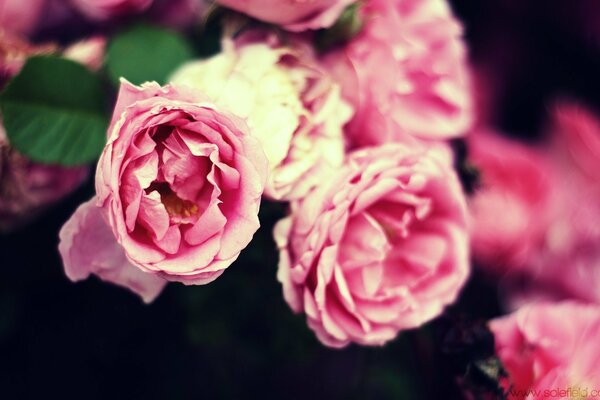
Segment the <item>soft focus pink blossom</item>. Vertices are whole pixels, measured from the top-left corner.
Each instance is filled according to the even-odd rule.
[[[512,268],[523,268],[527,266],[543,244],[551,212],[552,180],[553,173],[547,159],[536,149],[500,136],[492,131],[485,129],[480,129],[473,132],[468,139],[470,159],[480,173],[481,185],[469,202],[472,224],[472,253],[478,264],[502,274]]]
[[[348,132],[356,146],[402,141],[405,134],[431,139],[444,139],[465,134],[472,120],[471,99],[465,46],[462,40],[462,26],[452,15],[448,5],[442,0],[368,0],[362,10],[365,26],[362,32],[346,46],[327,55],[326,62],[343,86],[344,94],[356,108],[356,115],[348,126]]]
[[[42,14],[45,4],[45,0],[0,0],[0,30],[3,30],[14,33],[27,34],[34,31]]]
[[[467,222],[465,199],[459,182],[452,168],[446,149],[389,144],[378,148],[368,148],[351,154],[346,165],[299,203],[292,203],[292,215],[276,224],[274,235],[280,251],[278,278],[283,285],[285,299],[294,311],[306,313],[309,325],[324,344],[340,348],[351,342],[367,345],[381,345],[395,337],[400,330],[418,327],[439,315],[457,296],[469,273]]]
[[[539,299],[575,299],[600,303],[600,174],[597,167],[600,163],[600,119],[591,111],[577,104],[563,101],[552,109],[552,119],[547,132],[550,140],[534,149],[509,140],[476,132],[469,138],[472,162],[481,169],[483,184],[470,203],[473,231],[473,253],[480,266],[500,276],[501,300],[513,309]]]
[[[507,371],[512,384],[509,399],[526,399],[531,400],[551,398],[578,398],[585,399],[592,398],[591,391],[600,388],[600,348],[597,341],[597,335],[600,330],[600,308],[595,305],[586,305],[574,302],[562,302],[560,303],[541,303],[525,306],[515,313],[508,316],[496,319],[490,322],[490,327],[494,335],[497,354]],[[543,392],[554,390],[569,390],[580,389],[579,393],[572,392],[568,395],[550,395]],[[582,391],[587,390],[587,394]]]
[[[293,31],[303,31],[309,29],[317,29],[326,28],[332,26],[345,8],[357,0],[287,0],[283,1],[279,0],[217,0],[217,2],[224,6],[249,15],[257,19],[274,24],[280,25],[285,29]]]
[[[552,134],[552,139],[549,152],[557,175],[557,184],[555,184],[554,207],[551,222],[547,228],[546,241],[537,259],[532,260],[530,272],[539,283],[547,282],[551,287],[561,288],[570,297],[591,301],[600,302],[600,217],[600,173],[598,169],[600,162],[600,119],[592,111],[574,103],[563,102],[554,108]]]
[[[153,1],[154,0],[70,0],[73,5],[76,9],[87,17],[94,20],[103,20],[131,14],[141,13],[150,7]]]
[[[267,172],[267,162],[258,142],[248,134],[248,128],[241,119],[218,108],[198,92],[186,92],[171,86],[161,87],[154,82],[137,87],[123,81],[115,109],[107,143],[98,164],[96,178],[97,197],[78,210],[62,230],[60,250],[68,276],[75,280],[82,279],[91,273],[131,289],[149,301],[160,292],[159,280],[178,281],[187,284],[206,284],[217,278],[235,260],[250,241],[259,224],[257,214]],[[104,231],[97,234],[100,217],[112,232],[112,238]],[[90,255],[89,248],[97,249]]]
[[[97,71],[102,67],[104,60],[107,41],[105,37],[101,36],[93,36],[95,37],[88,38],[75,43],[66,48],[63,53],[64,57],[72,60],[86,66],[93,71]]]
[[[322,181],[324,172],[343,163],[344,150],[343,126],[352,116],[352,109],[341,97],[341,88],[317,64],[311,48],[305,42],[297,41],[286,46],[280,45],[274,36],[260,32],[252,31],[233,42],[225,40],[223,44],[223,52],[209,59],[190,62],[179,69],[171,79],[174,83],[199,89],[217,103],[224,106],[237,115],[246,119],[253,136],[259,139],[269,161],[271,172],[265,190],[266,195],[275,199],[293,199],[302,197],[312,187]]]

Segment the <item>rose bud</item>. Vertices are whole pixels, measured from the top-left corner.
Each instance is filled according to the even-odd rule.
[[[154,0],[71,0],[74,7],[81,13],[90,19],[100,21],[127,15],[140,13],[148,9]]]
[[[360,11],[365,22],[363,30],[344,47],[331,51],[325,57],[325,61],[333,74],[342,85],[345,98],[355,107],[356,113],[347,128],[354,147],[398,141],[403,141],[406,134],[429,139],[445,139],[465,134],[472,120],[471,96],[465,46],[462,40],[462,26],[452,15],[448,5],[442,0],[368,0]]]
[[[490,326],[495,338],[496,352],[508,373],[511,383],[507,399],[518,399],[577,398],[586,399],[595,397],[591,392],[600,388],[600,356],[598,348],[597,335],[600,328],[600,306],[571,302],[548,303],[544,302],[523,307],[513,314],[492,320]]]
[[[209,59],[191,62],[181,67],[171,79],[174,83],[200,89],[218,104],[223,105],[239,116],[246,119],[252,133],[262,144],[270,165],[270,173],[265,192],[268,197],[279,200],[288,200],[303,197],[312,186],[322,181],[324,171],[342,164],[344,156],[343,126],[351,116],[352,110],[341,98],[341,88],[317,65],[311,48],[306,43],[297,41],[289,46],[281,46],[274,37],[256,32],[250,32],[236,41],[224,40],[223,52]]]
[[[367,148],[351,154],[344,166],[300,202],[292,203],[292,214],[276,224],[274,234],[280,253],[278,278],[282,285],[285,299],[294,312],[306,312],[309,326],[324,344],[333,347],[342,347],[352,342],[365,345],[382,345],[393,338],[402,330],[418,327],[441,314],[445,306],[455,300],[469,273],[469,257],[465,198],[445,148],[424,148],[414,145],[389,144],[375,148]]]
[[[292,31],[302,31],[310,29],[316,29],[327,28],[333,25],[345,8],[357,0],[314,0],[310,1],[300,0],[217,0],[217,3],[240,12],[251,16],[262,21],[280,25],[285,29]]]
[[[243,120],[216,106],[198,92],[188,92],[171,86],[161,87],[155,83],[147,83],[138,88],[123,80],[115,108],[107,142],[98,164],[96,176],[96,197],[80,207],[61,230],[59,248],[67,275],[74,281],[85,279],[91,272],[103,279],[129,288],[148,302],[154,299],[168,280],[188,284],[207,284],[222,274],[248,244],[259,226],[258,211],[267,171],[266,159],[258,142],[250,135]]]

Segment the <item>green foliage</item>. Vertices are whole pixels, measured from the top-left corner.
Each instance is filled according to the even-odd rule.
[[[193,57],[193,52],[189,43],[177,33],[161,28],[145,25],[138,25],[115,36],[109,44],[107,52],[107,70],[112,80],[117,84],[122,76],[134,84],[139,84],[149,81],[156,81],[161,84],[167,83],[167,79],[176,68]]]
[[[107,123],[104,107],[104,92],[101,80],[83,66],[72,61],[53,56],[37,56],[29,59],[20,72],[7,86],[0,97],[0,104],[3,122],[11,145],[29,158],[38,162],[65,165],[79,165],[93,161],[100,153],[105,143]]]

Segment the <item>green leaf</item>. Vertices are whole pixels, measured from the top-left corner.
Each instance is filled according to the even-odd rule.
[[[156,81],[161,84],[165,83],[172,72],[183,63],[193,57],[193,53],[188,42],[177,33],[160,28],[144,25],[139,25],[131,29],[116,35],[109,44],[107,55],[107,69],[112,79],[117,83],[122,76],[134,84],[139,84],[149,81]]]
[[[97,158],[105,144],[108,121],[104,107],[104,92],[101,80],[80,64],[56,56],[37,56],[29,59],[18,75],[13,78],[0,96],[0,106],[4,126],[11,145],[29,158],[37,162],[66,165],[78,165],[90,162]]]

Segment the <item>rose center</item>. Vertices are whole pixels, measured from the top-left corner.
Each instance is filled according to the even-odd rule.
[[[182,199],[172,190],[168,183],[162,182],[154,182],[148,187],[147,192],[157,191],[161,197],[161,201],[170,217],[182,217],[184,218],[194,216],[199,213],[199,208],[195,203],[188,200]]]

